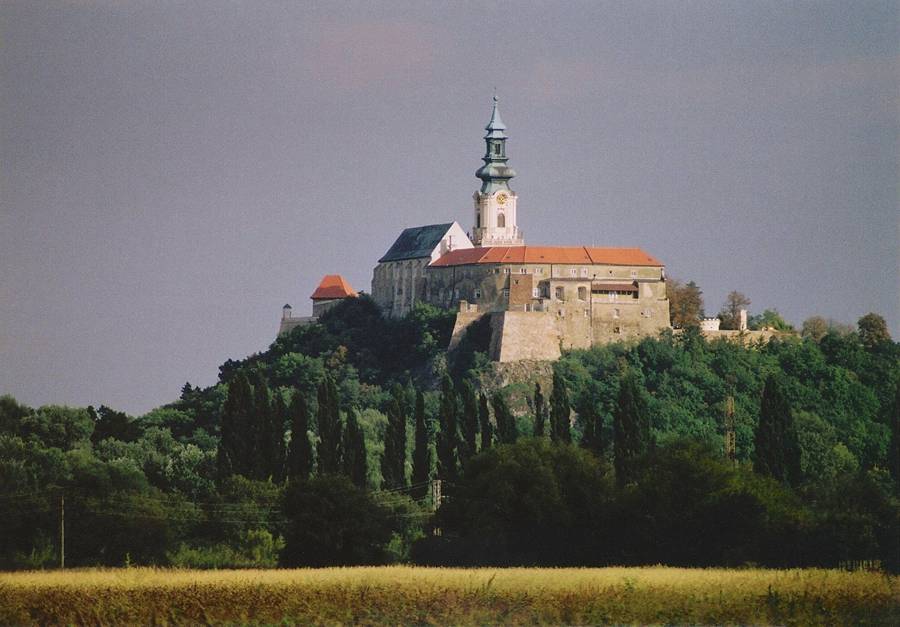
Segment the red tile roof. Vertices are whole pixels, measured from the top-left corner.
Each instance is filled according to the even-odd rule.
[[[593,264],[661,267],[665,265],[639,248],[558,247],[530,246],[496,246],[467,249],[461,249],[449,252],[430,264],[435,267],[493,263],[522,263]]]
[[[312,300],[321,300],[336,299],[348,297],[354,297],[358,294],[341,275],[326,275],[321,281],[319,285],[311,296]]]

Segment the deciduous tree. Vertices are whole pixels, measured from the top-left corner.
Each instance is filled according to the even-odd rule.
[[[722,321],[721,328],[731,330],[735,330],[739,329],[740,323],[740,311],[747,308],[751,304],[751,300],[743,294],[737,291],[731,291],[726,298],[725,303],[719,315]]]

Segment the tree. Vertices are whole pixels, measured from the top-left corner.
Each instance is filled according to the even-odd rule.
[[[284,511],[288,521],[285,533],[285,546],[280,555],[280,565],[288,567],[315,567],[383,564],[387,559],[386,545],[391,537],[392,529],[388,510],[375,502],[366,492],[353,484],[347,477],[330,475],[290,484],[286,492]]]
[[[341,443],[343,430],[339,410],[340,403],[336,386],[332,378],[327,375],[318,387],[317,398],[318,403],[317,412],[317,419],[319,435],[318,452],[318,469],[320,475],[338,473],[341,469]]]
[[[415,423],[415,447],[413,453],[412,480],[411,496],[415,499],[422,499],[428,492],[428,483],[431,477],[432,458],[431,453],[431,440],[425,415],[424,398],[422,392],[418,391],[416,395],[414,415]]]
[[[479,396],[479,419],[481,430],[481,451],[485,451],[491,448],[493,436],[493,428],[490,419],[488,404],[488,400],[483,391]]]
[[[140,426],[123,412],[116,411],[102,404],[95,414],[93,409],[90,405],[87,409],[96,422],[90,438],[92,443],[96,444],[105,439],[112,438],[125,442],[131,442],[136,440],[140,437],[141,431]]]
[[[740,311],[747,308],[751,304],[751,300],[742,293],[735,291],[731,291],[726,298],[725,303],[719,315],[722,321],[721,326],[722,329],[737,330],[740,328]]]
[[[479,419],[477,397],[474,387],[470,381],[464,380],[460,396],[462,403],[462,414],[461,416],[462,436],[460,451],[460,461],[464,463],[467,460],[477,452],[478,426]]]
[[[602,415],[597,411],[593,401],[588,395],[585,395],[578,407],[577,411],[581,420],[583,431],[582,439],[580,443],[582,447],[590,451],[599,458],[602,457],[604,450],[604,443],[602,434],[603,424]]]
[[[288,408],[281,391],[277,389],[273,396],[272,411],[270,426],[271,449],[273,455],[269,465],[269,472],[267,476],[271,476],[273,480],[279,483],[284,482],[286,466],[285,426],[289,421],[289,415]]]
[[[289,410],[291,425],[291,437],[287,462],[287,478],[292,481],[308,479],[312,471],[313,464],[312,449],[308,435],[309,425],[309,410],[305,399],[302,393],[295,391]]]
[[[264,480],[277,475],[276,466],[279,461],[278,440],[283,438],[283,434],[276,424],[275,412],[272,395],[264,378],[258,371],[253,378],[253,408],[250,422],[253,435],[250,465],[252,469],[250,477],[259,480]]]
[[[755,435],[755,452],[754,469],[757,473],[770,476],[787,484],[796,485],[800,480],[801,462],[799,443],[791,408],[777,376],[771,374],[766,380],[762,395],[759,422]]]
[[[390,489],[404,487],[406,483],[405,469],[406,459],[406,416],[402,388],[395,386],[387,410],[388,423],[384,439],[384,451],[381,464],[382,476],[382,489]]]
[[[702,296],[702,292],[695,282],[691,281],[685,285],[676,279],[669,278],[666,282],[666,293],[669,300],[670,322],[674,328],[683,328],[691,326],[698,326],[704,307]]]
[[[900,486],[900,382],[897,383],[893,408],[891,415],[891,437],[888,455],[888,459],[889,471],[895,482]]]
[[[253,395],[249,380],[243,371],[238,371],[229,384],[227,396],[222,410],[221,427],[221,436],[217,456],[218,479],[224,479],[233,474],[238,474],[247,477],[251,475],[251,458],[253,449],[254,435],[251,427],[252,417]]]
[[[358,488],[365,489],[367,485],[368,468],[367,463],[367,454],[363,431],[360,427],[355,408],[349,408],[346,413],[346,425],[344,433],[343,454],[343,472]]]
[[[552,442],[567,443],[571,442],[570,416],[571,410],[566,387],[565,382],[558,372],[554,371],[553,380],[553,386],[550,399],[550,416],[551,438]]]
[[[871,349],[880,344],[892,340],[885,320],[881,315],[873,313],[869,313],[859,319],[857,324],[858,328],[860,341],[867,349]]]
[[[793,326],[785,320],[776,309],[766,309],[760,314],[748,317],[748,328],[752,330],[773,329],[777,331],[793,331]]]
[[[440,431],[437,438],[438,475],[442,479],[452,480],[458,477],[458,470],[459,466],[458,455],[459,440],[457,419],[458,411],[457,398],[452,381],[446,374],[442,381],[442,388],[439,412],[439,423]]]
[[[802,337],[811,339],[816,342],[821,341],[829,331],[829,324],[827,320],[821,316],[816,316],[808,317],[803,323],[801,333]]]
[[[499,443],[510,444],[515,442],[518,437],[518,432],[516,422],[501,391],[497,390],[492,396],[491,402],[493,407],[494,415],[497,425],[497,434]]]
[[[546,404],[541,390],[540,383],[535,383],[535,387],[533,399],[534,413],[533,436],[540,437],[544,436],[546,417]]]
[[[639,474],[641,462],[652,447],[648,403],[634,373],[628,369],[621,377],[617,402],[614,414],[614,461],[617,483],[622,486],[635,481]]]

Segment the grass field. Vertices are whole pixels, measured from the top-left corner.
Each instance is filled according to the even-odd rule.
[[[219,623],[319,623],[516,624],[663,623],[900,624],[900,579],[877,573],[824,570],[751,570],[647,568],[559,569],[440,569],[400,567],[301,570],[192,571],[139,568],[0,573],[0,624]]]

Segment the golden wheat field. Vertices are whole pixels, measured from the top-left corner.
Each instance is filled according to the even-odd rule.
[[[900,579],[877,573],[806,569],[774,570],[679,569],[662,567],[577,569],[451,569],[395,566],[321,569],[200,571],[139,568],[0,573],[0,624],[247,623],[388,624],[582,624],[613,623],[900,624]]]

